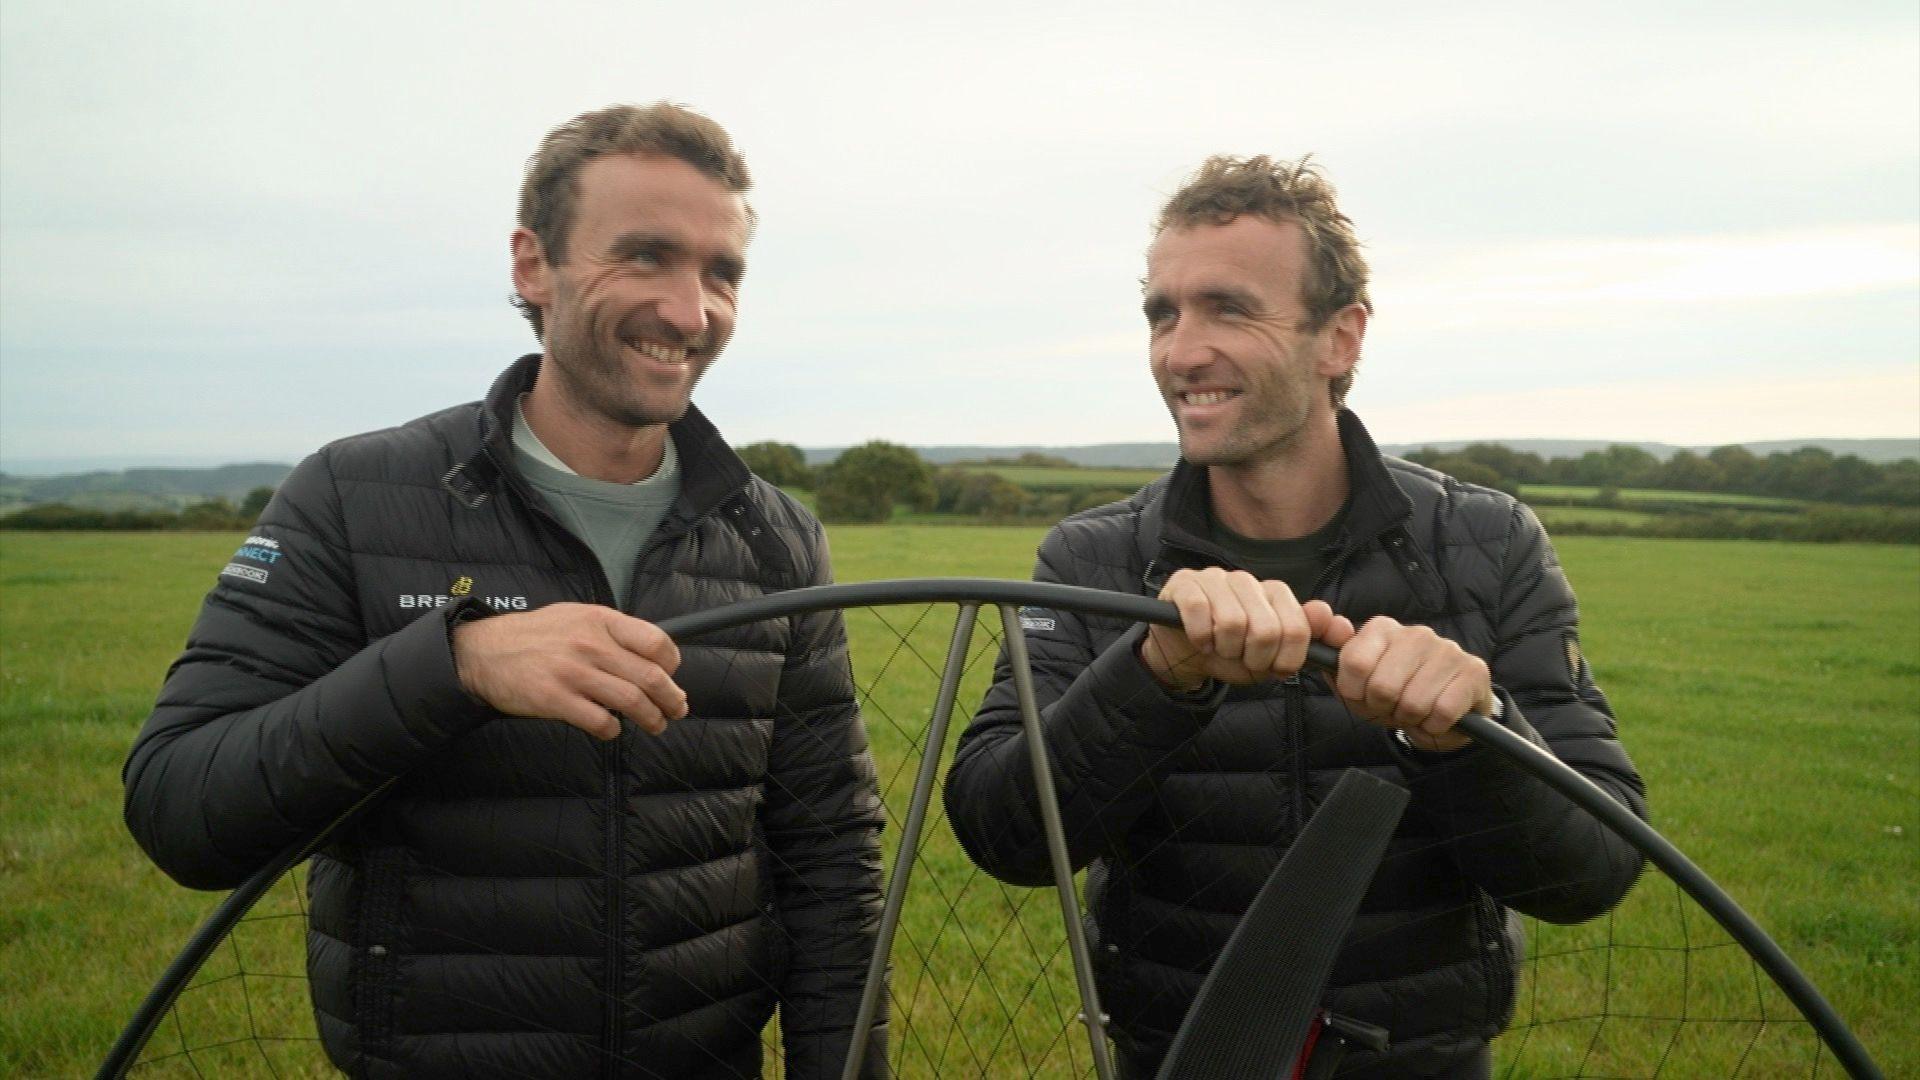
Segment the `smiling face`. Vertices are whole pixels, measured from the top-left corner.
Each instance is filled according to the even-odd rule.
[[[1177,427],[1182,455],[1194,464],[1235,467],[1281,458],[1310,430],[1333,431],[1328,381],[1350,369],[1359,352],[1354,320],[1365,326],[1358,304],[1336,314],[1319,330],[1311,329],[1301,284],[1306,268],[1306,241],[1299,224],[1243,214],[1222,225],[1203,224],[1162,230],[1150,249],[1143,307],[1150,327],[1150,360],[1153,374]]]
[[[686,412],[694,385],[732,337],[750,227],[745,200],[684,161],[658,155],[612,154],[590,160],[579,172],[575,216],[561,265],[549,265],[536,235],[522,227],[513,236],[515,282],[521,296],[543,312],[545,355],[541,371],[574,409],[630,429],[672,422]]]

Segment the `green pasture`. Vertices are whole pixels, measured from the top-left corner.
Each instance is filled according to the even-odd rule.
[[[1754,510],[1800,510],[1807,505],[1804,500],[1735,493],[1625,488],[1617,491],[1623,506],[1641,502],[1698,504],[1702,509],[1717,507]],[[1568,485],[1523,484],[1520,491],[1521,498],[1528,500],[1588,501],[1596,498],[1603,489],[1599,487]]]
[[[1631,528],[1645,525],[1656,520],[1658,515],[1633,510],[1605,507],[1577,506],[1538,505],[1533,507],[1540,520],[1550,531],[1557,526],[1577,524],[1614,526],[1624,528]]]
[[[1585,649],[1622,719],[1623,736],[1649,783],[1656,824],[1767,927],[1849,1020],[1891,1077],[1920,1073],[1920,548],[1568,537],[1557,546],[1583,602]],[[0,533],[0,999],[0,1076],[87,1075],[151,982],[218,897],[180,890],[144,861],[120,824],[118,767],[203,594],[239,538],[222,534],[36,534]],[[1501,1053],[1520,1075],[1574,1075],[1589,1053],[1613,1075],[1642,1075],[1663,1052],[1697,1063],[1682,1075],[1805,1075],[1810,1045],[1804,1024],[1754,1025],[1753,1018],[1793,1019],[1780,994],[1759,990],[1744,959],[1658,875],[1649,875],[1614,917],[1574,929],[1536,927],[1521,1014]],[[1053,894],[1002,888],[972,871],[952,843],[936,804],[895,959],[895,1039],[908,1075],[1086,1075]],[[896,823],[900,819],[954,611],[917,607],[851,613],[848,624],[878,762]],[[914,576],[1027,576],[1040,528],[851,526],[831,530],[841,581]],[[304,1023],[304,992],[294,979],[212,982],[182,1010],[190,1025],[229,1026],[251,1006],[289,1032]],[[300,972],[296,923],[261,922],[209,971]],[[986,679],[999,629],[988,622],[976,634],[956,725],[962,724]],[[298,910],[292,890],[283,888],[268,909]],[[236,988],[280,984],[242,998]]]
[[[1028,489],[1039,490],[1059,490],[1105,488],[1123,489],[1130,492],[1143,486],[1167,471],[1159,468],[1115,468],[1000,465],[960,465],[954,467],[973,472],[984,472],[998,475]]]

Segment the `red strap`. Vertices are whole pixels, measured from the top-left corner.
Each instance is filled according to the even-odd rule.
[[[1326,1025],[1325,1014],[1321,1013],[1316,1015],[1311,1022],[1302,1048],[1291,1075],[1291,1080],[1305,1080],[1306,1072],[1319,1035]]]

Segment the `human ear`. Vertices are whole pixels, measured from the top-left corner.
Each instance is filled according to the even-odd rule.
[[[551,268],[546,259],[543,244],[535,233],[523,227],[514,230],[510,240],[513,284],[518,295],[529,304],[543,309],[550,305],[552,297]]]

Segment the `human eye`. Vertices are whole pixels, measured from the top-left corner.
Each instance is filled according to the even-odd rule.
[[[614,261],[630,266],[646,269],[656,269],[664,265],[668,257],[666,246],[653,239],[631,235],[618,241],[609,250]]]
[[[745,269],[744,265],[730,260],[724,260],[715,263],[708,268],[709,276],[729,289],[737,289],[743,280]]]
[[[1155,332],[1161,332],[1171,327],[1177,315],[1173,305],[1164,301],[1154,300],[1143,305],[1143,312],[1151,330]]]

